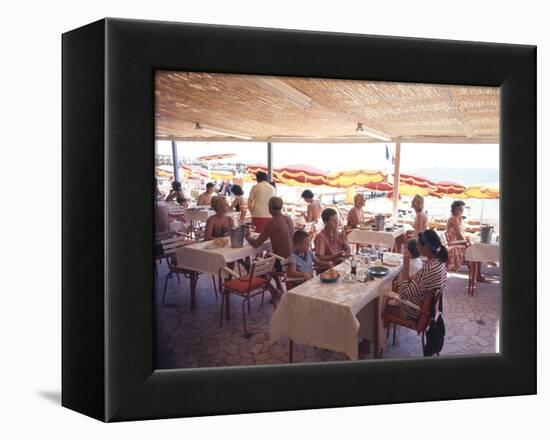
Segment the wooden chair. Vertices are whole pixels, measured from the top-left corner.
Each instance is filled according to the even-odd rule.
[[[186,278],[190,279],[193,271],[188,270],[177,267],[176,251],[180,248],[192,244],[196,243],[196,241],[191,239],[185,234],[181,233],[177,233],[175,237],[161,240],[161,244],[164,257],[169,259],[169,273],[166,275],[164,284],[162,300],[162,304],[164,305],[167,288],[168,279],[173,277],[171,276],[175,273],[178,280],[178,282],[180,281],[179,274],[182,274]],[[213,285],[216,297],[217,298],[218,294],[216,281],[214,276],[212,276]]]
[[[229,278],[225,280],[222,295],[222,301],[220,315],[220,328],[223,323],[224,311],[228,320],[230,315],[229,308],[229,295],[234,294],[242,298],[242,302],[241,306],[245,339],[250,338],[251,334],[247,332],[245,305],[248,305],[248,313],[251,313],[250,304],[250,299],[256,296],[264,294],[267,289],[270,292],[272,297],[273,307],[276,308],[276,292],[271,282],[274,272],[274,268],[276,257],[272,256],[255,260],[252,265],[247,275],[241,276],[228,267],[221,268],[220,272],[229,275]]]
[[[416,320],[407,319],[384,310],[382,316],[384,327],[387,328],[387,335],[389,337],[390,327],[393,323],[393,336],[392,345],[395,346],[396,338],[396,327],[400,326],[414,330],[421,336],[422,350],[425,346],[425,333],[432,319],[436,319],[440,305],[442,289],[423,293],[424,299],[420,307],[408,301],[402,300],[397,297],[391,297],[398,302],[403,303],[419,311],[419,316]]]

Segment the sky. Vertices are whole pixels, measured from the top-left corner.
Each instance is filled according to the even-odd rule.
[[[330,172],[339,170],[363,168],[370,169],[391,168],[391,163],[385,159],[385,145],[387,145],[391,155],[394,150],[394,144],[292,144],[276,143],[273,149],[275,167],[293,164],[307,164]],[[499,144],[412,144],[406,143],[401,145],[401,170],[436,167],[463,168],[499,168]],[[238,142],[178,142],[178,154],[192,159],[202,155],[222,153],[234,153],[245,162],[253,163],[266,162],[266,143]],[[171,154],[171,143],[167,141],[157,141],[157,154]]]

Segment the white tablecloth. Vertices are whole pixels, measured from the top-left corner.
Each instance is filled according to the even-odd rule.
[[[270,325],[270,338],[274,341],[287,336],[295,342],[332,350],[346,354],[351,359],[358,359],[358,336],[363,336],[372,342],[377,332],[379,348],[386,348],[386,335],[380,315],[383,301],[372,301],[391,289],[391,280],[400,273],[401,265],[393,268],[385,278],[365,283],[344,283],[341,278],[335,283],[322,283],[318,276],[300,285],[284,294],[272,317]],[[378,329],[374,329],[376,314],[378,313]],[[342,269],[342,264],[336,268]]]
[[[465,254],[465,258],[467,261],[478,262],[499,262],[499,244],[491,244],[475,243],[466,248]]]
[[[348,236],[348,243],[368,245],[366,244],[376,245],[380,245],[393,248],[395,241],[395,239],[404,233],[404,228],[401,227],[392,232],[353,229]]]
[[[228,243],[225,248],[205,249],[205,247],[214,241],[202,242],[183,247],[178,249],[176,255],[178,268],[196,271],[213,275],[218,275],[220,269],[228,265],[227,263],[237,261],[265,250],[271,250],[271,244],[269,240],[265,242],[258,248],[253,248],[251,245],[247,244],[241,248],[234,248],[230,247],[230,238],[226,236]]]
[[[185,221],[193,221],[206,222],[208,218],[215,214],[215,211],[211,209],[206,208],[204,209],[187,209],[185,212]],[[231,211],[226,215],[233,217],[235,223],[239,218],[240,212]]]

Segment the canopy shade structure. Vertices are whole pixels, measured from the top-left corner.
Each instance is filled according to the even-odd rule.
[[[354,186],[360,186],[365,187],[370,184],[375,184],[385,182],[387,178],[387,173],[382,170],[376,170],[356,169],[358,170],[343,171],[339,171],[328,175],[327,180],[330,186],[347,188]]]
[[[155,77],[156,140],[233,141],[302,142],[374,142],[499,143],[499,89],[495,87],[460,86],[307,78],[157,71]]]

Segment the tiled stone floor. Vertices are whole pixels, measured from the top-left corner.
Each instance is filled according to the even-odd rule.
[[[180,282],[174,277],[169,280],[165,305],[161,304],[162,290],[167,268],[164,264],[159,269],[156,290],[156,358],[157,368],[183,368],[288,363],[288,340],[269,341],[269,322],[274,308],[268,301],[268,294],[262,306],[260,296],[252,299],[252,311],[247,317],[248,330],[254,335],[249,339],[244,339],[239,297],[232,297],[232,319],[219,328],[220,298],[216,298],[212,285],[212,277],[204,275],[199,278],[197,290],[197,306],[195,311],[191,311],[189,305],[189,281],[180,275]],[[500,306],[499,268],[482,267],[488,283],[477,283],[476,296],[470,297],[467,293],[468,271],[450,275],[444,295],[444,306],[443,315],[446,327],[445,345],[440,355],[457,355],[487,353],[495,353]],[[390,336],[384,358],[422,357],[420,337],[412,330],[398,328],[396,345],[392,346]],[[345,355],[326,350],[295,344],[294,362],[312,362],[346,360]],[[361,359],[371,359],[373,354],[366,354],[362,343],[359,348]]]

